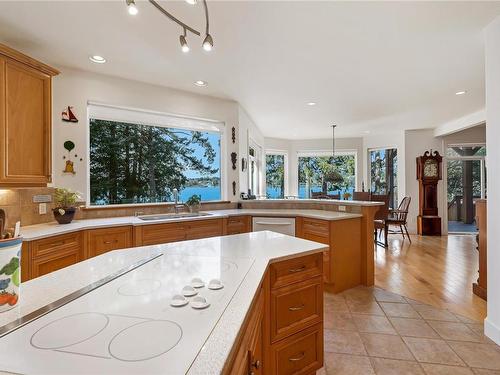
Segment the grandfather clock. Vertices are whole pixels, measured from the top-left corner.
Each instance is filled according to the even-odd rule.
[[[438,181],[442,179],[442,173],[441,168],[442,158],[438,151],[425,151],[424,156],[420,156],[416,158],[417,168],[417,179],[419,182],[419,214],[417,220],[417,230],[419,235],[432,235],[441,236],[441,219],[438,215],[437,190]]]

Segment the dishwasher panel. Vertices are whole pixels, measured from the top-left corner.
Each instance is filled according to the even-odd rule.
[[[253,232],[267,230],[284,234],[292,236],[295,236],[295,218],[269,217],[253,217]]]

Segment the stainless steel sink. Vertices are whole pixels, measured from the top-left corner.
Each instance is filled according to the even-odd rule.
[[[208,213],[203,213],[199,212],[201,213],[178,213],[164,214],[150,215],[146,215],[138,216],[138,218],[145,221],[166,220],[170,219],[189,218],[208,216],[212,215]]]

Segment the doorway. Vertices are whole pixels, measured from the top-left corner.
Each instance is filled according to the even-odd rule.
[[[477,229],[475,219],[475,201],[486,198],[486,149],[485,145],[448,145],[446,152],[447,180],[448,233],[476,233]]]

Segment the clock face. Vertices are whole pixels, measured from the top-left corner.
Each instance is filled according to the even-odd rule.
[[[425,161],[424,168],[424,177],[429,178],[437,178],[438,176],[438,165],[437,161],[432,159],[429,159]]]

